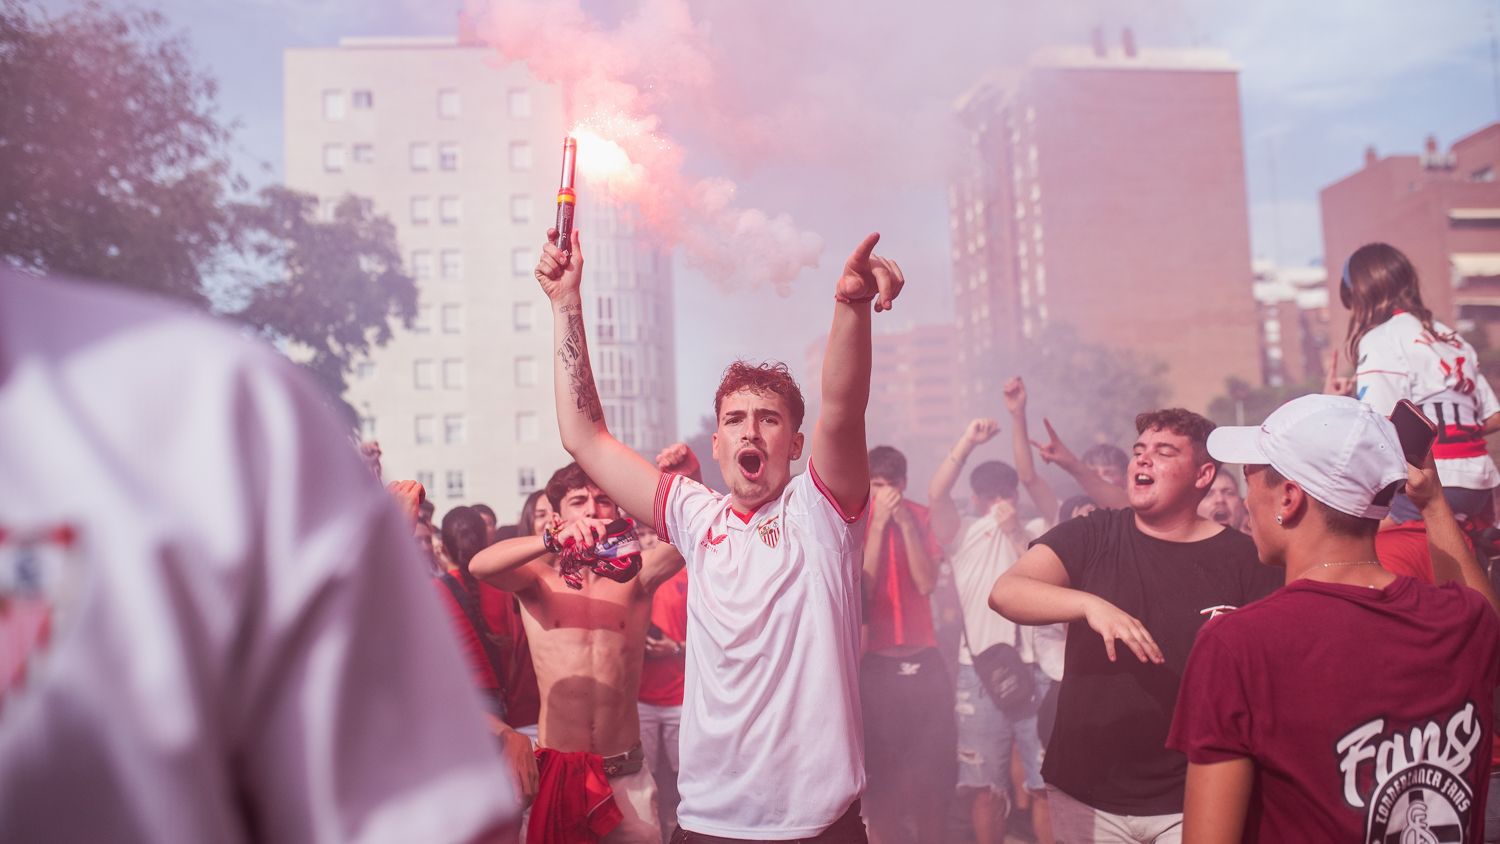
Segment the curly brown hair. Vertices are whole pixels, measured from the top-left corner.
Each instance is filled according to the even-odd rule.
[[[786,364],[779,362],[769,362],[753,364],[737,359],[726,368],[714,398],[715,420],[718,420],[723,399],[727,396],[742,390],[746,390],[780,397],[787,405],[794,431],[800,430],[805,414],[805,402],[801,391]]]
[[[1214,422],[1203,416],[1183,408],[1165,408],[1138,414],[1135,421],[1138,434],[1142,434],[1149,430],[1162,430],[1187,438],[1192,445],[1195,459],[1199,465],[1212,462],[1216,472],[1220,467],[1220,462],[1212,458],[1207,451],[1206,442],[1209,435],[1217,426]]]

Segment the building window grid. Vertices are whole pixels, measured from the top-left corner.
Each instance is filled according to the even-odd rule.
[[[441,89],[438,93],[438,116],[443,119],[455,119],[461,116],[461,95],[457,89]]]
[[[414,442],[419,445],[430,444],[434,442],[435,418],[429,414],[421,414],[414,417]]]
[[[325,120],[340,121],[344,119],[346,103],[342,90],[334,89],[329,89],[322,92],[323,115]]]
[[[442,171],[457,171],[460,166],[460,148],[458,144],[449,142],[440,144],[438,150],[439,166]]]
[[[429,171],[432,166],[432,145],[427,143],[412,143],[409,148],[409,163],[411,171]]]
[[[413,380],[414,388],[420,390],[432,389],[434,385],[434,378],[436,367],[435,362],[430,359],[420,359],[413,362]]]
[[[324,144],[323,149],[323,169],[327,172],[340,172],[344,169],[345,161],[345,152],[343,144]]]
[[[444,443],[451,445],[459,445],[466,443],[466,418],[460,414],[450,414],[444,416]]]
[[[445,486],[446,496],[451,499],[460,499],[466,497],[465,480],[464,470],[446,470],[445,475]]]
[[[375,157],[373,144],[367,143],[355,143],[352,148],[352,158],[355,163],[368,164],[374,163]]]
[[[359,89],[353,91],[351,95],[352,107],[357,110],[368,110],[373,108],[373,92],[366,89]]]
[[[461,198],[457,196],[442,196],[439,200],[439,218],[442,223],[448,225],[456,224],[461,221],[462,207]]]
[[[445,389],[462,389],[465,385],[465,368],[463,359],[450,358],[444,360],[442,365],[443,385]]]
[[[517,473],[518,491],[521,494],[529,494],[537,489],[536,470],[531,467],[518,467]]]

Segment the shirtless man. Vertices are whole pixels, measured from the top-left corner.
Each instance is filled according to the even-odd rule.
[[[544,544],[550,539],[556,547],[580,543],[591,546],[604,535],[606,526],[620,515],[616,504],[574,463],[553,474],[544,493],[558,515],[546,535],[516,537],[490,546],[470,560],[471,574],[518,596],[541,695],[538,754],[540,783],[526,838],[533,843],[553,840],[561,825],[586,823],[607,842],[661,842],[652,772],[644,769],[636,703],[654,590],[683,567],[682,557],[665,542],[643,552],[640,574],[623,583],[585,569],[581,588],[572,588],[562,577],[559,557]],[[557,816],[548,807],[567,803],[565,789],[585,789],[586,766],[567,764],[566,754],[586,754],[587,767],[602,758],[601,770],[613,791],[619,819],[605,806],[586,818]]]

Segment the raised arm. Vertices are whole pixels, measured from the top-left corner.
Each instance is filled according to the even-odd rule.
[[[563,445],[595,483],[636,518],[652,525],[654,499],[660,474],[656,467],[613,437],[607,429],[589,358],[581,292],[583,258],[577,229],[572,232],[570,251],[564,252],[552,244],[556,231],[550,230],[534,275],[551,302],[554,319],[554,387],[558,423]]]
[[[1047,443],[1035,443],[1045,462],[1057,465],[1073,476],[1084,492],[1102,508],[1123,508],[1128,506],[1128,498],[1124,490],[1106,481],[1095,471],[1080,460],[1061,440],[1048,420],[1044,418],[1044,425],[1049,439]]]
[[[1480,593],[1500,615],[1500,601],[1495,594],[1488,576],[1480,565],[1472,547],[1466,539],[1443,493],[1433,458],[1429,452],[1424,466],[1420,468],[1409,466],[1406,493],[1414,505],[1418,507],[1423,517],[1435,584],[1457,581]]]
[[[865,423],[871,372],[871,301],[875,311],[890,310],[905,281],[894,261],[871,254],[880,235],[868,235],[846,262],[836,288],[834,318],[827,342],[821,377],[821,411],[813,434],[812,459],[818,477],[842,512],[855,515],[864,507],[869,493],[869,473]]]
[[[1018,376],[1009,380],[1003,388],[1003,396],[1008,411],[1012,419],[1012,435],[1014,460],[1018,478],[1047,524],[1054,524],[1060,509],[1060,503],[1051,485],[1035,468],[1027,420],[1027,394],[1023,380]]]
[[[933,536],[939,544],[946,545],[956,536],[959,525],[959,517],[956,505],[952,497],[952,491],[969,456],[976,447],[992,439],[999,432],[999,423],[992,419],[977,418],[970,421],[958,440],[935,472],[929,484],[928,496]]]

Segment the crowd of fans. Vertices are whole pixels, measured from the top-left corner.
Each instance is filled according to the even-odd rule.
[[[0,581],[0,628],[7,646],[45,647],[59,606],[85,620],[47,672],[7,653],[0,670],[0,839],[85,840],[107,830],[149,840],[350,840],[518,840],[522,842],[1000,842],[1470,841],[1499,839],[1494,692],[1500,679],[1500,606],[1475,541],[1492,523],[1499,478],[1483,438],[1500,429],[1500,408],[1470,345],[1423,307],[1415,274],[1401,252],[1379,243],[1353,253],[1342,279],[1354,373],[1331,368],[1327,392],[1287,402],[1259,426],[1223,428],[1184,408],[1139,409],[1129,451],[1101,442],[1076,455],[1046,420],[1033,440],[1025,381],[1014,377],[995,400],[1004,415],[955,424],[955,441],[930,479],[911,479],[900,448],[865,443],[871,313],[891,309],[905,278],[866,238],[842,270],[821,381],[822,415],[806,436],[802,391],[783,364],[731,364],[716,394],[713,451],[728,490],[704,487],[699,455],[678,442],[647,462],[611,437],[591,377],[579,290],[583,255],[575,232],[566,251],[549,241],[536,273],[556,315],[559,434],[576,461],[558,469],[509,525],[481,502],[437,514],[418,483],[396,479],[387,488],[406,521],[386,519],[390,505],[336,492],[354,461],[333,459],[333,473],[277,474],[326,442],[333,427],[298,398],[305,386],[228,341],[174,321],[154,346],[193,339],[252,394],[223,393],[241,421],[217,446],[229,494],[258,504],[206,534],[160,515],[194,510],[170,483],[151,487],[113,458],[104,404],[58,408],[90,423],[66,428],[71,460],[90,455],[118,502],[149,493],[173,504],[116,522],[0,534],[34,571],[39,547],[62,560],[89,530],[150,565],[103,567],[87,604],[69,605],[51,575]],[[158,319],[133,305],[60,297],[24,281],[9,292],[17,313],[85,313],[108,334]],[[25,318],[9,324],[24,345],[0,345],[0,361],[77,359],[150,395],[166,386],[25,330]],[[79,685],[85,672],[118,676],[119,740],[95,729]],[[1388,418],[1403,401],[1436,425],[1416,451]],[[150,628],[158,653],[149,659],[101,645]],[[184,477],[200,465],[175,456],[188,440],[166,435],[157,459]],[[93,817],[65,816],[60,796],[108,796]],[[1012,460],[972,460],[1008,428]],[[41,431],[0,391],[0,421]],[[191,818],[173,817],[167,795],[197,794]],[[1036,459],[1058,468],[1076,493],[1061,498]],[[35,468],[9,457],[3,467],[42,489]],[[378,477],[380,447],[365,442],[360,454]],[[911,481],[926,481],[926,506],[906,497]],[[413,591],[418,559],[432,588]],[[481,718],[492,746],[475,747]]]

